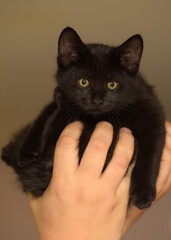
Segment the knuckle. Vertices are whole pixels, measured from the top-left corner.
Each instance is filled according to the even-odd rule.
[[[166,149],[163,150],[162,156],[162,160],[165,161],[169,161],[171,158],[170,150],[166,148]]]
[[[170,137],[167,133],[165,141],[165,145],[167,149],[171,150],[171,135]]]
[[[105,147],[106,149],[106,143],[104,139],[105,138],[103,138],[99,136],[100,137],[95,137],[92,141],[91,146],[92,144],[92,149],[95,151],[101,152],[104,151]]]
[[[166,133],[167,131],[170,135],[171,133],[171,123],[170,122],[166,122]]]
[[[72,146],[75,142],[75,140],[73,136],[67,134],[65,135],[61,135],[57,143],[58,146],[61,147]]]
[[[118,168],[122,170],[126,170],[128,167],[128,158],[125,158],[124,156],[120,156],[116,158],[116,163]]]
[[[53,191],[58,199],[62,199],[72,191],[72,184],[70,180],[66,177],[67,178],[60,177],[56,180],[58,181],[53,181],[50,185]]]
[[[55,194],[55,196],[59,199],[61,199],[63,195],[64,191],[64,187],[65,188],[63,183],[59,181],[57,182],[59,183],[54,183],[50,185],[51,189]]]
[[[127,152],[123,150],[124,151],[122,151],[116,155],[115,159],[117,166],[121,169],[125,170],[127,169],[129,164],[131,160],[131,158],[129,154],[127,154]]]

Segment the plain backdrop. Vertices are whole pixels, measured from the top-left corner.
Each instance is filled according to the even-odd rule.
[[[171,99],[171,2],[170,0],[102,0],[97,1],[83,0],[51,0],[47,1],[41,0],[0,0],[0,113],[0,148],[6,144],[15,130],[34,119],[40,110],[46,103],[52,99],[54,84],[54,77],[56,69],[57,40],[62,29],[67,26],[73,27],[80,35],[84,42],[92,42],[105,43],[111,45],[118,45],[134,34],[139,33],[143,36],[144,42],[144,51],[141,66],[141,71],[150,84],[154,85],[157,93],[165,110],[167,120],[171,120],[171,109],[170,105]],[[29,208],[27,197],[21,192],[12,169],[8,167],[0,160],[0,240],[12,240],[38,240],[38,236],[35,228]],[[171,239],[171,231],[169,227],[171,216],[171,193],[169,193],[147,212],[130,230],[124,238],[126,240],[131,240],[135,239],[142,240],[167,240]]]

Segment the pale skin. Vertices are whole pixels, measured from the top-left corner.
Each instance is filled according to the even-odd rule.
[[[48,187],[44,193],[40,198],[34,198],[29,193],[29,201],[32,212],[39,234],[40,240],[120,240],[129,227],[143,214],[145,210],[140,210],[131,204],[128,208],[131,167],[129,169],[127,174],[125,174],[130,163],[134,147],[134,139],[130,130],[123,128],[120,132],[119,139],[112,158],[109,164],[103,173],[101,173],[105,161],[106,155],[112,140],[113,134],[113,128],[108,122],[100,122],[96,127],[82,158],[80,165],[78,163],[78,141],[82,131],[83,126],[80,122],[76,122],[67,126],[62,133],[57,143],[54,158],[54,167],[51,181]],[[167,122],[166,127],[167,132],[166,137],[166,143],[163,152],[159,176],[157,182],[157,197],[155,202],[164,194],[171,189],[171,124]]]

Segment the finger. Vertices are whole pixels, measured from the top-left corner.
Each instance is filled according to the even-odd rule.
[[[82,132],[83,127],[82,123],[78,122],[75,122],[70,124],[63,130],[57,142],[54,157],[53,174],[53,178],[57,176],[59,176],[72,173],[78,168],[78,144],[80,136]]]
[[[129,196],[130,188],[131,179],[132,171],[135,165],[135,163],[132,163],[128,168],[128,169],[125,175],[121,181],[117,190],[116,193],[117,197],[122,199],[124,195],[125,199],[129,200]]]
[[[106,122],[101,122],[97,124],[95,129],[88,144],[81,161],[80,165],[79,170],[81,174],[85,174],[88,176],[96,176],[101,174],[106,159],[107,153],[112,141],[113,137],[113,127],[110,123]]]
[[[166,147],[163,149],[163,151],[161,159],[161,164],[167,164],[165,165],[169,164],[171,157],[171,150]],[[168,163],[165,163],[166,162]]]
[[[165,145],[164,147],[161,159],[160,170],[159,168],[159,173],[157,181],[157,198],[164,193],[166,189],[167,190],[169,184],[168,180],[169,181],[171,173],[171,135],[170,135],[167,130],[166,135]]]
[[[171,189],[171,151],[166,148],[163,151],[162,158],[160,166],[159,174],[157,180],[156,186],[157,190],[157,195],[156,199],[160,198],[163,194],[169,190],[170,187]]]
[[[166,122],[165,124],[166,130],[171,136],[171,123],[167,121]]]
[[[167,132],[166,132],[165,145],[166,148],[170,150],[171,150],[171,134],[170,134]]]
[[[104,181],[107,181],[107,183],[112,185],[112,186],[115,190],[116,191],[119,185],[126,173],[128,167],[132,158],[134,149],[134,139],[132,135],[130,130],[126,128],[122,128],[120,131],[119,135],[119,139],[114,151],[113,157],[112,158],[102,176],[102,177]]]

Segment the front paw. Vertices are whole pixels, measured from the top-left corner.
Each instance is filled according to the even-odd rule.
[[[24,146],[18,154],[18,165],[21,167],[23,167],[27,165],[34,160],[36,160],[38,157],[38,150],[33,146],[34,147],[26,148]]]
[[[150,207],[152,203],[156,197],[156,188],[152,186],[148,186],[147,184],[135,185],[132,184],[131,186],[130,193],[130,197],[133,204],[140,209],[142,209]]]

